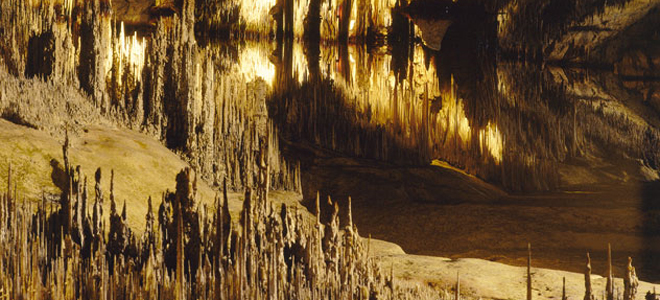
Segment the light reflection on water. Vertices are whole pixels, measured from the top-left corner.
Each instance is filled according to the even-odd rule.
[[[607,98],[596,99],[581,92],[598,89],[599,83],[581,75],[571,79],[568,86],[557,78],[571,77],[552,68],[541,70],[537,67],[504,62],[455,62],[460,55],[445,48],[441,53],[429,51],[419,45],[411,48],[407,57],[395,56],[386,49],[367,49],[361,46],[320,47],[317,67],[310,66],[308,49],[298,44],[268,45],[246,43],[239,51],[238,68],[248,81],[262,76],[271,86],[270,114],[285,138],[297,142],[308,143],[349,156],[375,159],[405,165],[429,165],[435,158],[510,191],[528,191],[551,190],[571,185],[578,186],[618,177],[617,173],[584,170],[578,177],[569,161],[586,160],[598,155],[600,147],[616,147],[645,164],[653,164],[644,153],[650,152],[645,122],[631,110],[618,109],[624,103]],[[602,157],[617,166],[619,158]],[[612,109],[627,116],[612,114]],[[604,96],[612,91],[600,91]]]
[[[402,80],[397,80],[391,67],[392,56],[385,53],[368,55],[358,47],[348,47],[349,64],[345,71],[340,62],[331,67],[321,68],[324,76],[333,80],[336,86],[340,88],[347,97],[343,100],[359,114],[369,116],[369,123],[378,127],[391,127],[398,128],[400,133],[398,138],[401,142],[412,147],[435,148],[455,145],[459,150],[468,151],[472,144],[471,140],[478,137],[482,155],[491,156],[497,163],[502,159],[503,141],[496,124],[489,122],[487,127],[474,131],[465,113],[463,101],[456,93],[456,85],[452,78],[449,88],[441,89],[435,63],[432,57],[426,65],[426,55],[421,45],[417,45],[413,51],[413,59],[409,63],[409,75]],[[341,62],[337,56],[325,55],[326,63],[321,65],[332,66],[334,61]],[[440,101],[440,110],[430,113],[429,106],[431,101]],[[432,157],[442,153],[430,153]],[[332,52],[331,48],[321,52]]]
[[[273,48],[271,44],[263,43],[253,43],[249,42],[244,45],[239,46],[238,55],[239,53],[237,69],[234,72],[240,73],[245,78],[246,82],[252,81],[259,77],[264,80],[265,80],[271,87],[275,78],[275,66],[269,61],[268,57],[272,51]]]
[[[392,17],[391,10],[396,4],[396,0],[371,0],[366,2],[358,1],[351,1],[348,37],[364,35],[368,26],[373,26],[374,30],[380,33],[386,33],[387,28],[392,25]],[[230,0],[225,5],[227,10],[234,5],[240,6],[240,19],[247,30],[263,33],[269,33],[274,31],[275,23],[271,14],[283,6],[284,1],[268,0]],[[322,39],[329,40],[334,40],[338,38],[340,22],[344,18],[342,10],[347,3],[343,0],[328,0],[322,1],[320,10],[321,24],[320,30]],[[293,29],[295,36],[299,38],[303,36],[306,20],[309,10],[310,0],[293,1]],[[222,14],[219,10],[216,14]],[[361,3],[365,6],[359,7]]]
[[[305,85],[314,86],[318,84],[300,76],[302,70],[308,71],[307,62],[299,45],[293,45],[292,65],[299,72],[296,86],[286,88],[286,93],[275,97],[291,97],[305,99],[298,105],[309,105],[319,109],[301,113],[288,112],[287,120],[298,117],[291,126],[305,127],[303,117],[311,114],[315,124],[310,127],[319,129],[309,135],[313,141],[321,146],[351,155],[419,164],[428,164],[433,159],[443,159],[463,168],[477,170],[482,163],[498,165],[502,162],[505,143],[496,120],[487,120],[483,126],[473,125],[466,115],[464,99],[459,94],[452,75],[449,84],[441,84],[434,57],[428,55],[421,45],[413,47],[411,58],[406,58],[406,69],[404,76],[397,76],[393,61],[393,56],[382,49],[377,49],[369,53],[363,46],[331,47],[320,47],[319,74],[321,81],[332,85],[320,95],[305,92]],[[322,111],[326,101],[332,101],[346,110]],[[333,114],[349,114],[353,116],[336,116],[328,123],[313,116]],[[339,119],[346,121],[349,125],[337,123]],[[396,148],[407,148],[403,153]],[[321,86],[312,89],[325,89]],[[348,135],[346,139],[338,137]]]
[[[309,78],[276,90],[271,101],[271,116],[277,120],[286,137],[296,141],[306,142],[350,156],[376,159],[406,165],[427,165],[434,159],[442,160],[473,175],[512,191],[554,190],[558,188],[579,188],[587,184],[628,180],[616,168],[625,157],[634,157],[643,164],[654,165],[653,161],[657,151],[649,147],[655,133],[647,136],[648,124],[629,109],[616,109],[625,102],[611,100],[605,105],[596,106],[598,99],[586,98],[582,93],[589,90],[604,90],[595,96],[617,94],[625,98],[625,93],[608,82],[617,80],[606,76],[602,82],[580,74],[573,79],[570,71],[566,82],[557,79],[554,69],[492,60],[476,61],[471,57],[463,58],[460,50],[446,49],[434,53],[418,45],[411,49],[408,56],[396,56],[383,49],[373,49],[369,52],[363,47],[357,46],[320,48],[319,74],[310,74]],[[574,162],[588,163],[594,157],[606,160],[614,168],[603,171],[581,170]],[[623,157],[601,156],[602,151],[614,147],[626,153]],[[644,174],[636,173],[637,179],[643,179]],[[291,64],[305,65],[304,61]],[[621,114],[611,114],[612,109]]]

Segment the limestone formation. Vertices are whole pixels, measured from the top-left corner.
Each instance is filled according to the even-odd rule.
[[[297,163],[285,161],[279,153],[277,133],[266,117],[265,96],[266,84],[259,80],[248,82],[219,68],[224,60],[223,54],[213,47],[198,45],[194,35],[195,1],[181,1],[174,13],[155,18],[155,31],[139,38],[135,32],[129,32],[121,22],[115,23],[111,2],[106,0],[66,2],[63,8],[50,2],[30,6],[26,0],[3,1],[0,20],[12,32],[0,31],[0,67],[0,76],[5,69],[15,76],[24,75],[41,77],[55,85],[81,88],[84,92],[79,98],[89,97],[90,104],[97,109],[96,116],[73,105],[55,104],[61,111],[46,106],[45,115],[36,110],[37,106],[26,101],[43,101],[42,96],[28,97],[30,88],[0,94],[0,115],[31,126],[57,131],[56,120],[61,119],[65,126],[70,120],[69,114],[82,117],[79,121],[93,117],[88,123],[98,123],[98,113],[118,125],[150,133],[191,163],[202,179],[217,186],[226,177],[231,188],[238,190],[245,186],[248,179],[243,177],[249,160],[257,158],[248,149],[254,150],[266,144],[270,170],[271,186],[279,189],[298,190],[300,183]],[[13,88],[18,85],[6,85]],[[49,102],[45,106],[55,105]]]
[[[594,300],[595,296],[592,291],[591,276],[591,272],[592,270],[591,265],[591,261],[589,253],[587,253],[587,259],[584,273],[585,279],[585,291],[584,300]]]
[[[532,300],[532,284],[531,265],[531,245],[529,242],[527,246],[528,253],[527,264],[527,300]]]
[[[638,279],[636,275],[635,269],[632,265],[632,258],[628,257],[628,262],[626,266],[626,271],[624,277],[624,289],[623,300],[633,300],[636,298],[637,290],[639,283]]]
[[[38,299],[48,290],[50,297],[58,299],[89,298],[202,299],[292,299],[346,298],[352,295],[366,295],[370,298],[397,299],[408,297],[425,300],[434,293],[427,289],[384,288],[394,283],[385,280],[373,259],[368,256],[354,227],[345,227],[343,235],[339,229],[338,205],[334,204],[332,222],[326,226],[314,226],[319,220],[307,219],[283,206],[280,214],[268,203],[264,192],[255,192],[268,186],[264,177],[258,175],[254,192],[246,192],[242,225],[235,227],[229,218],[226,190],[224,203],[215,207],[216,225],[211,227],[212,218],[195,217],[205,211],[195,207],[195,175],[188,168],[177,175],[177,188],[175,192],[166,194],[159,213],[160,230],[154,228],[154,216],[150,205],[145,220],[147,227],[139,240],[126,224],[125,211],[130,208],[126,200],[121,216],[116,206],[114,191],[114,171],[110,177],[110,193],[111,209],[107,248],[103,241],[103,231],[86,230],[85,239],[96,241],[95,250],[83,255],[84,239],[71,239],[71,234],[56,235],[44,234],[61,228],[61,224],[49,222],[58,211],[48,213],[41,204],[35,211],[23,203],[20,209],[13,209],[15,216],[10,222],[0,222],[0,270],[4,276],[0,277],[0,286],[9,298],[20,297],[28,289],[34,291],[28,299]],[[75,199],[81,191],[76,215],[84,216],[82,209],[85,189],[78,172],[74,178],[77,184],[70,191]],[[100,189],[101,171],[96,171],[97,190],[95,206],[99,206],[103,195]],[[21,267],[11,261],[30,261],[30,268]],[[55,244],[66,256],[48,251]],[[324,239],[323,227],[330,228],[331,239]],[[6,214],[7,200],[0,203],[0,213]],[[326,258],[321,248],[332,249],[334,254]],[[207,237],[216,236],[217,248],[207,241]],[[32,223],[33,217],[40,216],[43,221]],[[154,235],[163,237],[162,243],[153,239]],[[159,254],[162,247],[166,253]]]
[[[608,256],[607,254],[608,268],[607,279],[606,288],[605,293],[606,291],[606,299],[609,300],[613,300],[614,298],[614,285],[612,269],[611,247],[611,244],[608,243]]]

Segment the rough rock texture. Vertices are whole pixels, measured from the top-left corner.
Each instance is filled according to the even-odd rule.
[[[0,116],[14,123],[42,130],[62,137],[65,129],[74,130],[81,130],[80,125],[99,124],[110,124],[97,110],[87,97],[74,87],[50,81],[44,81],[37,79],[18,78],[8,73],[4,68],[0,66]]]
[[[654,79],[660,77],[660,55],[658,55],[660,48],[656,39],[654,43],[645,47],[635,48],[625,52],[620,60],[614,64],[615,73],[625,78],[629,78],[635,80]]]
[[[165,194],[157,211],[158,227],[154,223],[156,214],[150,204],[145,215],[147,224],[141,235],[127,226],[126,203],[119,216],[114,191],[114,174],[104,178],[97,172],[95,179],[97,186],[103,181],[110,181],[109,198],[111,204],[108,237],[103,234],[106,227],[103,222],[100,229],[85,207],[89,195],[84,174],[70,166],[65,142],[63,150],[65,164],[64,185],[70,187],[61,193],[61,202],[68,204],[54,209],[45,199],[35,207],[17,203],[17,193],[12,188],[12,172],[8,171],[7,189],[0,197],[0,215],[4,221],[0,225],[0,290],[3,296],[11,298],[41,299],[48,297],[59,299],[99,298],[189,299],[317,299],[328,297],[339,299],[437,299],[439,293],[428,286],[403,281],[395,283],[383,273],[351,223],[340,226],[337,215],[328,225],[283,205],[279,208],[267,199],[268,177],[259,169],[250,170],[260,174],[253,190],[247,188],[239,218],[234,218],[227,213],[229,201],[225,187],[223,203],[218,196],[213,210],[200,207],[197,196],[197,182],[190,169],[183,169],[176,177],[176,190]],[[326,226],[334,233],[330,243],[322,243]],[[324,254],[331,248],[337,250],[333,260],[326,260]],[[96,188],[95,206],[102,200]]]
[[[150,8],[156,4],[157,0],[113,0],[113,13],[118,17],[118,21],[121,21],[127,24],[142,25],[150,24],[151,20]],[[157,2],[163,2],[162,0]]]
[[[0,15],[3,26],[0,37],[6,38],[0,43],[1,64],[14,76],[42,77],[50,86],[43,90],[26,90],[15,84],[21,80],[11,78],[3,83],[4,90],[5,115],[16,120],[51,117],[55,122],[34,125],[53,129],[68,119],[85,120],[71,117],[74,112],[42,114],[38,105],[33,109],[13,96],[23,99],[32,93],[45,93],[49,90],[58,89],[70,90],[79,83],[80,88],[89,95],[91,102],[103,116],[118,125],[150,133],[188,160],[206,181],[217,186],[225,178],[229,178],[230,187],[239,189],[252,183],[246,171],[247,166],[263,159],[256,156],[257,151],[263,144],[268,150],[264,159],[269,161],[273,187],[294,190],[299,188],[297,165],[285,162],[279,155],[277,134],[268,122],[265,107],[265,95],[268,88],[262,81],[245,82],[241,77],[222,69],[223,52],[212,46],[199,47],[194,35],[195,17],[195,2],[185,0],[173,16],[158,18],[154,32],[144,38],[125,32],[124,25],[112,22],[114,16],[110,2],[99,0],[78,3],[75,8],[48,3],[31,7],[22,0],[16,0],[15,6],[9,6],[5,1]],[[34,97],[28,101],[56,101],[57,94],[42,98]],[[58,96],[68,100],[69,91]],[[74,95],[72,99],[79,100],[85,95]],[[55,107],[69,107],[60,101]],[[91,117],[99,114],[89,113],[84,117]],[[84,101],[71,101],[75,105]]]

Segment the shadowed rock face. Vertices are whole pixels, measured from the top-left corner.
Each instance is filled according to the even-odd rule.
[[[425,45],[431,49],[438,51],[441,49],[443,39],[448,28],[451,24],[451,21],[443,20],[435,20],[417,19],[413,21],[420,29],[422,35],[422,39]]]
[[[645,26],[651,23],[657,23],[660,1],[634,0],[600,1],[578,1],[566,0],[562,1],[527,0],[523,1],[512,1],[503,6],[498,17],[500,46],[506,50],[514,52],[524,56],[551,61],[606,65],[611,65],[620,59],[622,52],[629,44],[631,40],[641,37],[649,37],[653,32],[653,26]]]
[[[155,4],[155,0],[113,0],[113,11],[118,21],[122,21],[127,24],[138,25],[146,25],[150,23],[152,18],[151,7]]]

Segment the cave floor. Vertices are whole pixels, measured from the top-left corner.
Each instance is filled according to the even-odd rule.
[[[415,167],[402,167],[366,160],[316,155],[303,171],[303,188],[306,205],[312,209],[317,190],[324,197],[329,194],[344,208],[349,195],[352,199],[353,219],[363,237],[369,236],[398,244],[406,253],[453,258],[478,258],[518,266],[525,266],[527,262],[527,242],[532,244],[533,266],[581,273],[585,270],[586,252],[591,253],[593,273],[603,275],[607,272],[607,244],[612,243],[614,276],[622,276],[628,255],[634,258],[633,263],[641,280],[657,282],[660,278],[658,259],[660,255],[660,209],[652,203],[660,194],[658,185],[651,182],[624,181],[611,181],[552,192],[510,194],[461,171],[442,165]]]

